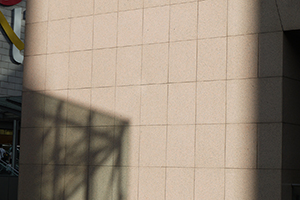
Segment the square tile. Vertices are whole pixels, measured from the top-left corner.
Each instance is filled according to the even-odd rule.
[[[167,86],[165,85],[151,85],[147,86],[142,86],[141,101],[141,124],[147,125],[152,124],[166,124],[167,120]]]
[[[259,75],[260,77],[281,76],[283,75],[283,34],[284,33],[281,32],[277,33],[270,33],[260,34],[259,37]]]
[[[167,42],[169,38],[169,6],[166,6],[162,7],[158,7],[146,9],[144,11],[144,20],[143,43],[152,43]]]
[[[199,125],[197,126],[196,135],[196,159],[195,161],[196,167],[224,167],[225,161],[225,125]]]
[[[193,2],[197,0],[169,0],[170,2],[170,4],[178,4],[180,3]]]
[[[41,180],[42,178],[41,185],[41,199],[52,199],[61,200],[63,199],[64,189],[64,174],[65,176],[64,166],[50,165],[43,165],[42,168],[42,173]]]
[[[213,0],[211,1],[201,1],[199,2],[198,31],[198,38],[204,38],[215,37],[226,36],[227,30],[227,1],[219,0]]]
[[[96,88],[92,89],[91,104],[91,111],[92,109],[91,116],[91,125],[93,126],[114,125],[115,121],[114,118],[115,118],[114,114],[115,98],[115,88],[109,87],[111,88]]]
[[[140,166],[156,166],[161,167],[166,165],[166,141],[167,135],[166,130],[166,126],[143,126],[141,127],[140,136]]]
[[[197,80],[216,80],[225,79],[226,77],[226,58],[227,54],[226,45],[226,38],[214,38],[212,39],[207,39],[199,40],[198,43],[198,61]]]
[[[90,166],[88,172],[89,179],[88,184],[89,182],[90,187],[88,187],[88,194],[89,198],[94,199],[103,199],[112,200],[113,198],[113,190],[112,186],[116,181],[117,183],[119,177],[115,176],[117,175],[113,167],[109,167],[101,166],[102,167],[96,166]]]
[[[188,125],[184,126],[168,126],[167,145],[167,166],[172,167],[176,166],[177,167],[194,167],[194,161],[195,155],[194,157],[195,147],[195,126],[193,125]]]
[[[256,168],[257,166],[257,124],[228,124],[226,128],[226,167],[233,168]]]
[[[261,168],[267,168],[280,169],[282,165],[282,124],[278,123],[279,124],[259,124],[258,127],[258,167]]]
[[[42,164],[43,148],[43,132],[44,132],[43,128],[22,128],[21,131],[20,144],[22,145],[22,149],[20,155],[20,164]],[[34,156],[28,156],[33,154],[34,151]]]
[[[69,165],[87,165],[88,163],[89,143],[90,131],[88,127],[68,127],[66,132],[65,155],[66,153],[65,160],[66,164]]]
[[[74,17],[89,15],[91,15],[93,14],[94,0],[87,0],[83,1],[79,0],[72,0],[71,3],[71,16]]]
[[[65,52],[69,50],[70,40],[70,20],[68,19],[64,19],[66,20],[53,21],[49,22],[48,27],[48,35],[47,52],[50,53],[61,52]]]
[[[195,39],[197,38],[197,2],[195,3],[191,3],[176,5],[171,5],[170,24],[170,40],[173,41]]]
[[[92,66],[92,51],[83,51],[79,52],[74,52],[70,53],[70,60],[68,77],[69,83],[69,88],[84,88],[89,87],[91,86]]]
[[[68,84],[69,54],[67,53],[62,53],[58,54],[51,54],[47,55],[47,62],[46,83],[46,90],[62,89],[66,89],[68,88]]]
[[[126,47],[118,48],[117,51],[117,70],[116,79],[117,85],[124,85],[139,84],[141,80],[141,57],[142,51],[141,46],[133,46],[131,47]]]
[[[132,10],[134,11],[119,12],[118,25],[118,46],[133,45],[141,44],[142,42],[142,18],[143,18],[142,14],[143,14],[142,10]]]
[[[71,40],[70,49],[71,51],[82,50],[92,49],[93,37],[93,17],[89,16],[85,17],[71,18]]]
[[[225,123],[225,111],[226,113],[225,106],[225,99],[226,95],[225,94],[226,88],[225,81],[212,81],[210,82],[199,82],[197,88],[197,123]]]
[[[257,77],[258,73],[258,35],[254,34],[256,35],[237,36],[228,38],[228,61],[227,74],[227,78],[231,79],[236,78],[246,78]]]
[[[71,0],[63,0],[65,1],[57,0],[50,0],[49,3],[49,18],[50,20],[65,19],[70,17],[71,15],[71,8],[70,3],[71,5]]]
[[[68,91],[66,90],[56,90],[52,91],[49,91],[45,92],[45,108],[44,106],[45,112],[45,119],[44,126],[47,127],[66,127],[67,121],[67,111],[68,105],[67,101]]]
[[[25,36],[26,34],[25,42],[26,40],[24,52],[25,56],[32,55],[41,54],[45,54],[47,50],[47,46],[48,24],[49,23],[43,22],[39,23],[29,24],[26,25],[26,29]]]
[[[168,108],[168,124],[194,124],[195,122],[195,97],[196,93],[195,88],[195,83],[184,83],[182,84],[173,84],[169,85]]]
[[[167,172],[166,177],[167,175],[166,184],[166,200],[183,199],[194,199],[194,191],[193,193],[194,187],[194,169],[184,168],[167,168]]]
[[[99,169],[100,167],[101,166],[112,166],[114,161],[115,141],[114,136],[115,131],[114,127],[110,126],[106,126],[108,127],[92,127],[91,130],[90,134],[89,153],[89,157],[88,155],[90,165],[99,165]]]
[[[129,87],[120,87],[116,88],[116,107],[115,114],[117,118],[121,119],[128,120],[130,124],[135,125],[139,125],[140,123],[140,109],[141,105],[140,100],[140,87],[136,86],[131,86]]]
[[[26,12],[26,23],[30,23],[43,22],[48,20],[48,12],[49,6],[48,2],[49,0],[42,1],[36,0],[29,0],[26,4],[27,9]]]
[[[38,56],[31,56],[27,57],[24,61],[24,66],[25,64],[23,75],[23,91],[34,91],[45,90],[45,86],[46,68],[46,59],[47,61],[46,55],[40,55]]]
[[[120,11],[124,10],[139,9],[143,7],[143,0],[119,0],[119,9]]]
[[[93,53],[93,60],[92,79],[92,87],[111,86],[115,86],[116,66],[117,51],[114,47],[113,49],[108,49],[94,50]]]
[[[260,20],[259,18],[260,26],[260,32],[271,32],[282,31],[282,27],[281,24],[282,24],[286,24],[284,22],[282,23],[281,21],[282,19],[282,22],[284,17],[279,14],[279,11],[277,3],[271,0],[263,0],[265,1],[260,1]]]
[[[170,43],[170,51],[169,72],[169,81],[172,82],[193,81],[197,80],[196,79],[196,47],[196,41],[183,41],[185,42],[180,42]]]
[[[158,199],[164,199],[165,197],[165,169],[163,168],[140,168],[139,173],[139,200]]]
[[[101,48],[112,47],[116,47],[117,41],[117,13],[112,13],[108,14],[96,15],[94,17],[94,33],[93,48]]]
[[[77,90],[69,90],[68,93],[67,123],[67,126],[90,126],[91,122],[90,121],[90,96],[91,90],[89,89],[79,89]]]
[[[209,200],[224,199],[225,178],[224,173],[225,175],[224,169],[196,169],[195,174],[195,199],[202,199]]]
[[[167,5],[169,4],[169,0],[144,0],[144,7],[146,8],[150,7],[159,6]]]
[[[94,13],[97,14],[103,13],[116,12],[118,9],[118,0],[95,0],[94,7]]]
[[[88,168],[85,166],[66,166],[65,169],[65,180],[64,195],[64,199],[67,199],[78,200],[86,198],[86,186],[88,183]]]
[[[167,44],[154,44],[152,45],[144,45],[143,48],[143,53],[142,74],[142,83],[146,84],[151,83],[166,83],[168,78],[168,69],[169,45]]]
[[[65,152],[66,128],[64,127],[56,128],[48,127],[50,128],[45,128],[43,138],[43,143],[46,145],[43,145],[42,158],[43,156],[43,164],[65,164],[65,159],[66,155]]]

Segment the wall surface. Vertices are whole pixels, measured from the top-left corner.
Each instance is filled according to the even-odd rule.
[[[1,27],[0,42],[0,87],[1,85],[0,92],[0,97],[13,96],[22,96],[22,87],[23,69],[23,65],[17,63],[13,61],[12,56],[12,45],[10,41],[7,37],[2,28]],[[12,22],[13,10],[15,8],[22,8],[22,11],[25,11],[26,4],[26,0],[24,0],[17,5],[11,6],[6,6],[0,5],[0,10],[8,21],[11,26]],[[24,42],[25,24],[25,20],[22,20],[21,36],[20,39]]]
[[[294,100],[286,91],[298,83],[284,79],[284,38],[281,20],[275,0],[100,0],[27,0],[26,38],[24,74],[20,171],[19,184],[19,199],[154,199],[174,200],[178,199],[275,200],[291,198],[291,186],[282,187],[282,182],[290,184],[292,179],[286,181],[289,175],[283,175],[282,167],[289,165],[283,152],[290,152],[287,148],[289,128],[283,119],[285,106]],[[293,177],[294,169],[283,171]]]

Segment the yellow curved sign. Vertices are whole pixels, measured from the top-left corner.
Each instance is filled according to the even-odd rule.
[[[0,12],[0,23],[4,30],[7,35],[11,41],[20,51],[24,49],[24,44],[15,33],[9,24],[1,11]]]

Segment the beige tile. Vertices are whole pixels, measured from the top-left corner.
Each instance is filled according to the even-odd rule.
[[[79,0],[72,0],[71,3],[71,16],[74,17],[82,16],[91,15],[93,14],[94,0],[87,0],[83,1]]]
[[[119,0],[119,10],[126,10],[135,9],[139,9],[143,7],[143,0]]]
[[[258,127],[258,167],[261,168],[269,168],[267,169],[274,168],[272,169],[277,168],[277,169],[281,168],[282,164],[282,124],[277,123],[279,124],[259,124]]]
[[[225,183],[225,198],[226,200],[235,199],[242,199],[247,200],[256,199],[258,194],[257,193],[257,186],[258,182],[257,177],[258,174],[256,170],[244,169],[226,169],[225,172],[225,178],[226,176]]]
[[[168,44],[154,44],[152,45],[147,45],[143,46],[143,53],[142,74],[142,83],[166,83],[168,78],[168,55],[169,49]]]
[[[33,92],[24,92],[23,90],[22,99],[22,106],[23,104],[22,111],[22,116],[21,127],[43,127],[44,125],[44,114],[45,102],[45,98],[43,94],[41,94]]]
[[[66,158],[65,151],[66,130],[66,128],[64,127],[56,128],[48,127],[50,128],[45,128],[43,138],[43,143],[46,145],[43,145],[43,150],[42,152],[43,164],[49,165],[47,164],[65,164],[65,156]]]
[[[166,165],[166,136],[167,138],[166,130],[166,126],[143,126],[141,127],[140,136],[140,166],[156,166],[161,167]]]
[[[84,88],[89,87],[91,86],[92,56],[92,51],[83,51],[79,52],[74,52],[70,53],[70,60],[68,78],[68,82],[69,88]]]
[[[57,0],[50,0],[49,3],[49,19],[52,20],[62,19],[69,18],[71,15],[71,8],[70,3],[71,5],[71,0],[63,0],[65,1]]]
[[[149,86],[143,86],[142,88],[141,101],[141,124],[149,125],[150,124],[166,124],[167,120],[167,86],[165,85],[151,85]]]
[[[118,16],[118,46],[130,45],[134,45],[141,44],[142,42],[142,18],[143,18],[142,14],[142,10],[134,10],[132,11],[120,12]]]
[[[45,92],[45,119],[44,126],[47,127],[65,127],[67,122],[67,111],[68,105],[67,101],[68,91],[66,90],[55,90],[53,91],[49,91]]]
[[[212,39],[198,40],[198,61],[197,80],[214,80],[225,79],[226,77],[226,58],[227,54],[226,47],[226,38],[216,38]]]
[[[51,54],[47,56],[47,64],[46,81],[45,79],[46,85],[46,90],[61,89],[67,89],[68,87],[68,78],[69,58],[69,54],[67,53],[61,53],[59,54]]]
[[[194,163],[195,141],[195,126],[193,125],[187,125],[183,126],[168,126],[167,145],[167,166],[172,167],[176,166],[177,167],[194,167]]]
[[[115,81],[116,61],[116,54],[117,50],[114,48],[112,49],[108,49],[94,50],[93,53],[93,59],[92,80],[92,86],[94,87],[109,86],[113,86],[115,85]]]
[[[65,160],[66,164],[69,165],[88,165],[89,137],[90,131],[88,127],[68,127],[66,132],[65,155],[66,153]]]
[[[65,182],[64,195],[64,199],[67,199],[78,200],[86,198],[86,191],[87,193],[86,185],[88,184],[87,180],[88,174],[88,168],[85,166],[66,166],[65,169]]]
[[[171,124],[194,124],[195,122],[195,83],[184,83],[182,84],[173,84],[169,85],[168,108],[168,123]]]
[[[165,169],[163,168],[140,168],[139,173],[139,200],[158,199],[164,199],[165,197]]]
[[[118,10],[118,0],[95,0],[94,7],[94,13],[97,14],[103,13],[114,12]]]
[[[226,167],[233,168],[256,168],[257,164],[257,124],[228,124],[226,128]]]
[[[108,14],[96,15],[94,17],[94,35],[93,46],[94,48],[98,48],[115,47],[117,43],[117,13],[112,13]]]
[[[225,94],[226,88],[225,81],[214,81],[210,82],[199,82],[197,88],[197,123],[225,123],[225,99],[226,95]]]
[[[42,128],[22,128],[21,132],[20,143],[22,146],[22,150],[20,156],[20,164],[42,164],[43,148],[43,135],[44,129]],[[33,155],[32,151],[33,152],[35,153]]]
[[[213,0],[211,1],[201,1],[199,2],[198,31],[198,38],[204,38],[215,37],[226,36],[227,30],[227,1],[219,0]]]
[[[144,0],[144,7],[146,8],[150,7],[159,6],[167,5],[169,4],[169,0]]]
[[[195,199],[202,199],[209,200],[224,199],[224,192],[225,184],[224,182],[225,178],[224,173],[224,169],[196,169],[195,174]]]
[[[196,160],[195,161],[196,167],[224,167],[225,162],[225,125],[199,125],[197,126],[196,135],[196,157],[195,155]]]
[[[300,2],[296,1],[279,1],[281,2],[277,2],[278,10],[279,14],[280,12],[281,22],[284,30],[295,30],[299,29],[299,15],[300,13],[298,12],[299,4]]]
[[[193,2],[197,0],[169,0],[170,2],[170,4],[185,3],[188,2]]]
[[[259,18],[261,13],[260,12],[260,2],[259,0],[255,0],[250,2],[246,0],[231,0],[229,1],[228,2],[228,34],[231,35],[236,35],[254,33],[258,33],[260,29],[260,22]]]
[[[263,0],[265,1],[260,1],[260,20],[259,18],[260,26],[260,32],[269,32],[282,31],[282,25],[281,27],[283,17],[279,13],[277,2],[275,2],[271,0]]]
[[[276,200],[281,200],[282,198],[281,194],[282,186],[281,179],[282,181],[281,170],[258,170],[258,176],[257,174],[258,184],[258,199],[268,199],[268,198]]]
[[[41,165],[20,165],[18,185],[18,198],[23,199],[39,200],[41,197]]]
[[[90,96],[91,90],[89,89],[79,89],[77,90],[69,90],[68,93],[68,97],[67,126],[90,126]]]
[[[166,200],[185,199],[194,199],[193,191],[194,185],[194,169],[182,168],[167,168],[167,172],[166,177],[167,175],[166,184]]]
[[[140,87],[137,87],[131,86],[129,87],[120,87],[116,88],[116,108],[115,112],[116,117],[121,118],[119,119],[124,119],[128,120],[130,124],[135,125],[141,124],[140,123],[140,105],[141,107],[140,100]]]
[[[277,33],[270,33],[260,34],[259,37],[259,75],[260,77],[281,76],[283,75],[283,34],[284,33],[281,32]]]
[[[259,85],[258,80],[252,79],[246,80],[235,80],[227,82],[227,123],[253,122],[257,122],[259,117],[258,116],[258,108],[259,102],[258,104],[259,90],[258,92]]]
[[[91,186],[88,188],[88,192],[89,198],[94,199],[103,199],[112,200],[113,194],[113,190],[112,185],[116,182],[118,178],[115,173],[116,173],[113,167],[109,167],[101,166],[102,167],[96,166],[90,166],[88,171],[89,179],[88,184]]]
[[[170,23],[170,40],[173,41],[192,39],[196,39],[197,37],[197,3],[186,3],[188,4],[173,5],[171,6]]]
[[[48,27],[48,38],[47,51],[48,53],[61,52],[65,52],[69,50],[70,40],[70,20],[68,19],[64,20],[54,21],[49,22]]]
[[[47,25],[49,25],[45,22],[41,22],[41,23],[28,24],[26,25],[25,34],[26,35],[25,40],[26,41],[25,46],[24,52],[26,56],[29,55],[41,54],[45,54],[46,53],[47,43],[47,31],[48,33]]]
[[[115,118],[114,114],[115,98],[115,88],[94,88],[93,90],[92,88],[91,106],[91,110],[92,110],[91,114],[91,118],[90,123],[91,121],[91,126],[93,126],[114,125],[115,121],[114,118]]]
[[[141,57],[142,51],[141,46],[133,46],[131,47],[126,47],[118,48],[117,51],[117,66],[116,81],[117,85],[124,85],[139,84],[141,80]]]
[[[169,72],[169,81],[172,82],[193,81],[197,80],[196,79],[196,41],[186,41],[182,42],[178,42],[172,43],[170,45],[170,53]]]
[[[114,163],[113,164],[114,158],[113,159],[114,153],[115,149],[116,150],[114,142],[114,131],[115,131],[114,127],[110,126],[107,127],[92,127],[91,130],[90,134],[89,153],[89,157],[88,155],[90,165],[97,165],[106,166],[104,165],[112,166]]]
[[[166,6],[162,7],[158,7],[146,9],[144,11],[144,20],[143,43],[152,43],[167,42],[169,38],[169,6]]]
[[[65,176],[64,166],[50,165],[43,165],[42,168],[42,173],[41,180],[42,178],[41,185],[41,199],[54,199],[61,200],[63,199],[64,189],[64,174]]]
[[[27,57],[24,61],[24,66],[25,64],[23,75],[23,91],[29,91],[27,90],[33,91],[44,90],[45,88],[46,65],[46,55],[40,55],[38,56],[33,56]]]
[[[258,36],[256,35],[248,35],[244,36],[240,36],[230,37],[228,39],[228,61],[227,74],[227,78],[231,79],[236,78],[242,78],[257,77],[258,65]]]
[[[71,51],[78,50],[85,50],[90,49],[92,48],[93,24],[93,17],[89,16],[88,17],[84,17],[74,18],[71,19],[71,40],[70,49]]]
[[[134,126],[125,125],[121,126],[117,126],[115,129],[115,146],[114,157],[115,161],[114,162],[116,166],[124,166],[135,167],[139,166],[139,153],[140,139],[139,141],[140,135],[140,127],[138,126]]]
[[[49,0],[42,1],[36,0],[30,0],[26,2],[26,23],[33,23],[47,21],[48,19],[48,12],[49,6],[48,2]]]

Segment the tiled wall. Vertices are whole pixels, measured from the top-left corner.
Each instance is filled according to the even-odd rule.
[[[0,35],[0,91],[0,96],[21,96],[22,92],[23,65],[15,63],[12,59],[11,54],[12,47],[11,43],[3,31],[2,31]],[[1,11],[11,26],[12,18],[12,12],[14,8],[22,8],[22,11],[25,11],[26,4],[26,0],[23,1],[16,5],[7,7],[2,5],[0,7]],[[21,36],[21,40],[24,41],[25,25],[25,20],[22,20]]]
[[[221,0],[74,0],[28,0],[27,5],[25,64],[24,72],[20,180],[19,198],[53,199],[201,199],[252,200],[281,199],[282,135],[282,115],[283,35],[275,1]],[[29,152],[39,152],[33,159],[26,159]],[[56,190],[52,182],[58,183],[60,190]],[[114,143],[110,143],[112,134]],[[98,156],[94,163],[94,154]]]

